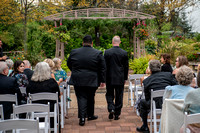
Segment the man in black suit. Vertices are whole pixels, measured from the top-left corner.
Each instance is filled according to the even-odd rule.
[[[18,87],[18,85],[15,79],[16,78],[11,77],[7,77],[9,69],[8,68],[7,64],[4,62],[0,62],[0,92],[1,96],[3,94],[13,94],[17,93],[17,94],[18,101],[19,105],[22,98],[21,93]],[[10,119],[10,114],[12,113],[13,109],[12,104],[14,103],[6,102],[0,102],[3,106],[4,115],[4,119]]]
[[[177,83],[175,79],[170,72],[161,72],[161,65],[160,61],[156,60],[151,60],[149,63],[149,67],[151,75],[145,79],[143,81],[144,89],[145,99],[141,99],[141,100],[138,106],[139,106],[140,117],[142,118],[143,124],[141,127],[137,127],[137,131],[140,132],[149,132],[149,130],[147,122],[147,117],[149,112],[150,112],[151,94],[151,89],[153,89],[153,91],[160,90],[164,90],[166,86],[178,84]],[[162,102],[162,97],[158,97],[160,98],[155,98],[156,106],[157,108],[161,108],[162,106],[163,100]]]
[[[29,83],[30,81],[32,76],[34,71],[33,71],[29,68],[31,68],[31,65],[29,61],[27,60],[22,61],[24,62],[24,68],[25,68],[23,73],[27,76]]]
[[[125,80],[127,80],[128,76],[128,68],[129,64],[128,63],[128,59],[127,52],[119,47],[120,42],[121,44],[120,37],[118,36],[114,36],[112,40],[113,48],[111,48],[105,51],[104,59],[105,57],[107,71],[106,72],[106,90],[107,90],[106,94],[106,98],[108,106],[108,111],[110,112],[109,117],[109,119],[113,119],[113,115],[115,115],[115,120],[118,120],[121,113],[121,109],[123,105],[123,95]],[[113,101],[115,98],[115,104]]]
[[[74,85],[75,93],[77,98],[78,104],[78,117],[80,118],[79,125],[83,126],[85,123],[85,117],[88,117],[88,120],[94,120],[98,118],[99,117],[94,115],[94,101],[95,93],[97,89],[100,85],[103,86],[105,82],[105,72],[106,70],[105,61],[103,57],[102,52],[93,48],[92,47],[92,37],[88,35],[86,35],[83,39],[83,47],[76,49],[72,50],[68,59],[67,64],[72,73],[69,83],[69,84]]]

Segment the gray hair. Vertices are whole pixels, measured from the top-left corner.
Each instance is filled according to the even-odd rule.
[[[120,44],[120,37],[118,36],[114,36],[112,40],[114,44]]]
[[[149,68],[151,71],[152,72],[160,72],[161,70],[161,64],[159,60],[151,60],[149,63]]]
[[[7,62],[0,61],[0,73],[3,74],[3,71],[8,67],[6,63]]]
[[[181,66],[175,76],[176,78],[176,79],[180,85],[184,85],[185,86],[191,84],[192,80],[193,80],[194,76],[192,69],[185,65]]]
[[[33,81],[41,81],[39,82],[47,80],[51,78],[51,70],[48,64],[49,63],[44,62],[40,62],[36,64],[35,69],[33,75],[31,79]]]
[[[57,58],[54,58],[53,61],[55,65],[54,68],[54,70],[61,70],[61,66],[58,66],[58,64],[61,59]]]
[[[5,61],[7,65],[9,68],[10,70],[12,68],[14,63],[11,59],[8,59]]]
[[[23,60],[25,68],[26,67],[30,67],[31,65],[29,61],[27,60]]]

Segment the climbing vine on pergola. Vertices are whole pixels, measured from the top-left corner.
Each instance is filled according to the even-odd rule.
[[[122,9],[108,8],[90,8],[88,9],[82,9],[67,11],[60,13],[54,14],[46,17],[43,19],[50,21],[54,21],[55,27],[57,27],[57,21],[61,22],[60,23],[61,26],[62,24],[62,20],[67,19],[71,20],[78,19],[94,19],[92,20],[101,19],[137,19],[138,22],[143,21],[144,24],[146,19],[151,19],[155,18],[155,16],[140,12]],[[137,30],[133,28],[133,40],[134,54],[134,58],[137,58],[145,54],[145,51],[144,40],[140,40],[136,35],[136,32]],[[56,55],[54,56],[64,59],[64,43],[60,42],[57,38],[56,43]]]

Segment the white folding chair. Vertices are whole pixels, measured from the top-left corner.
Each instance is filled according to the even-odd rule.
[[[4,120],[3,105],[0,105],[0,121]]]
[[[185,113],[184,118],[184,133],[186,133],[186,129],[188,124],[200,123],[200,113],[194,114],[192,114],[188,115],[186,111]]]
[[[20,90],[22,94],[26,94],[26,87],[19,87]]]
[[[27,132],[25,133],[39,133],[39,123],[37,118],[37,120],[25,119],[10,119],[6,120],[0,121],[0,131],[3,131],[14,130],[14,131],[18,129],[28,129],[26,130]]]
[[[138,99],[141,94],[142,94],[143,86],[141,86],[140,78],[141,78],[145,75],[143,74],[132,74],[134,75],[129,75],[129,83],[128,98],[128,104],[130,99],[131,101],[131,106],[135,106],[134,105]],[[134,82],[134,86],[133,84],[132,82]],[[133,93],[134,91],[134,95]]]
[[[66,98],[70,98],[70,83],[69,85],[70,75],[67,79],[67,88],[66,86],[67,90],[67,92],[66,90],[67,94],[66,92],[67,96]],[[67,109],[71,108],[70,107],[70,102],[71,101],[67,100]]]
[[[17,97],[17,93],[13,94],[15,95],[9,94],[1,94],[0,97],[0,102],[12,102],[16,104],[17,106],[18,104]]]
[[[55,133],[59,132],[59,128],[56,127],[60,125],[59,118],[59,108],[58,103],[59,105],[58,100],[58,92],[54,93],[42,92],[44,93],[37,93],[31,94],[29,93],[30,104],[31,103],[35,101],[44,100],[56,101],[56,103],[54,105],[54,112],[50,112],[50,117],[54,117],[54,131]],[[50,130],[52,130],[51,127]]]
[[[45,132],[46,133],[50,132],[50,104],[49,101],[47,105],[45,104],[24,104],[19,106],[15,106],[13,103],[13,118],[15,119],[19,119],[19,114],[26,113],[27,115],[26,119],[27,118],[31,119],[38,118],[45,118],[45,122],[39,122],[39,129]]]
[[[62,93],[62,95],[60,95],[60,103],[59,101],[60,108],[61,112],[60,110],[61,114],[61,118],[60,116],[61,120],[60,122],[61,124],[61,128],[64,128],[64,119],[65,121],[64,117],[65,119],[64,114],[64,102],[66,102],[64,99],[64,85],[59,87],[60,89],[60,93]]]
[[[150,132],[152,133],[152,120],[154,124],[154,133],[158,133],[157,128],[157,122],[160,122],[160,119],[157,119],[157,115],[161,115],[162,110],[161,109],[157,109],[156,106],[155,100],[153,100],[154,98],[163,97],[163,96],[165,92],[165,90],[159,90],[155,91],[151,90],[151,104],[150,119]]]

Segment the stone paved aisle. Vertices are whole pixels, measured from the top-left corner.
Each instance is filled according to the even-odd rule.
[[[96,108],[94,113],[100,117],[96,120],[90,121],[86,121],[85,126],[79,126],[78,123],[77,112],[77,108],[71,108],[69,111],[69,119],[66,119],[64,129],[62,129],[62,133],[135,133],[136,131],[136,127],[142,125],[142,123],[140,119],[132,109],[131,107],[125,107],[123,108],[121,116],[119,120],[109,120],[108,117],[108,113],[106,108],[105,107],[103,108]]]

